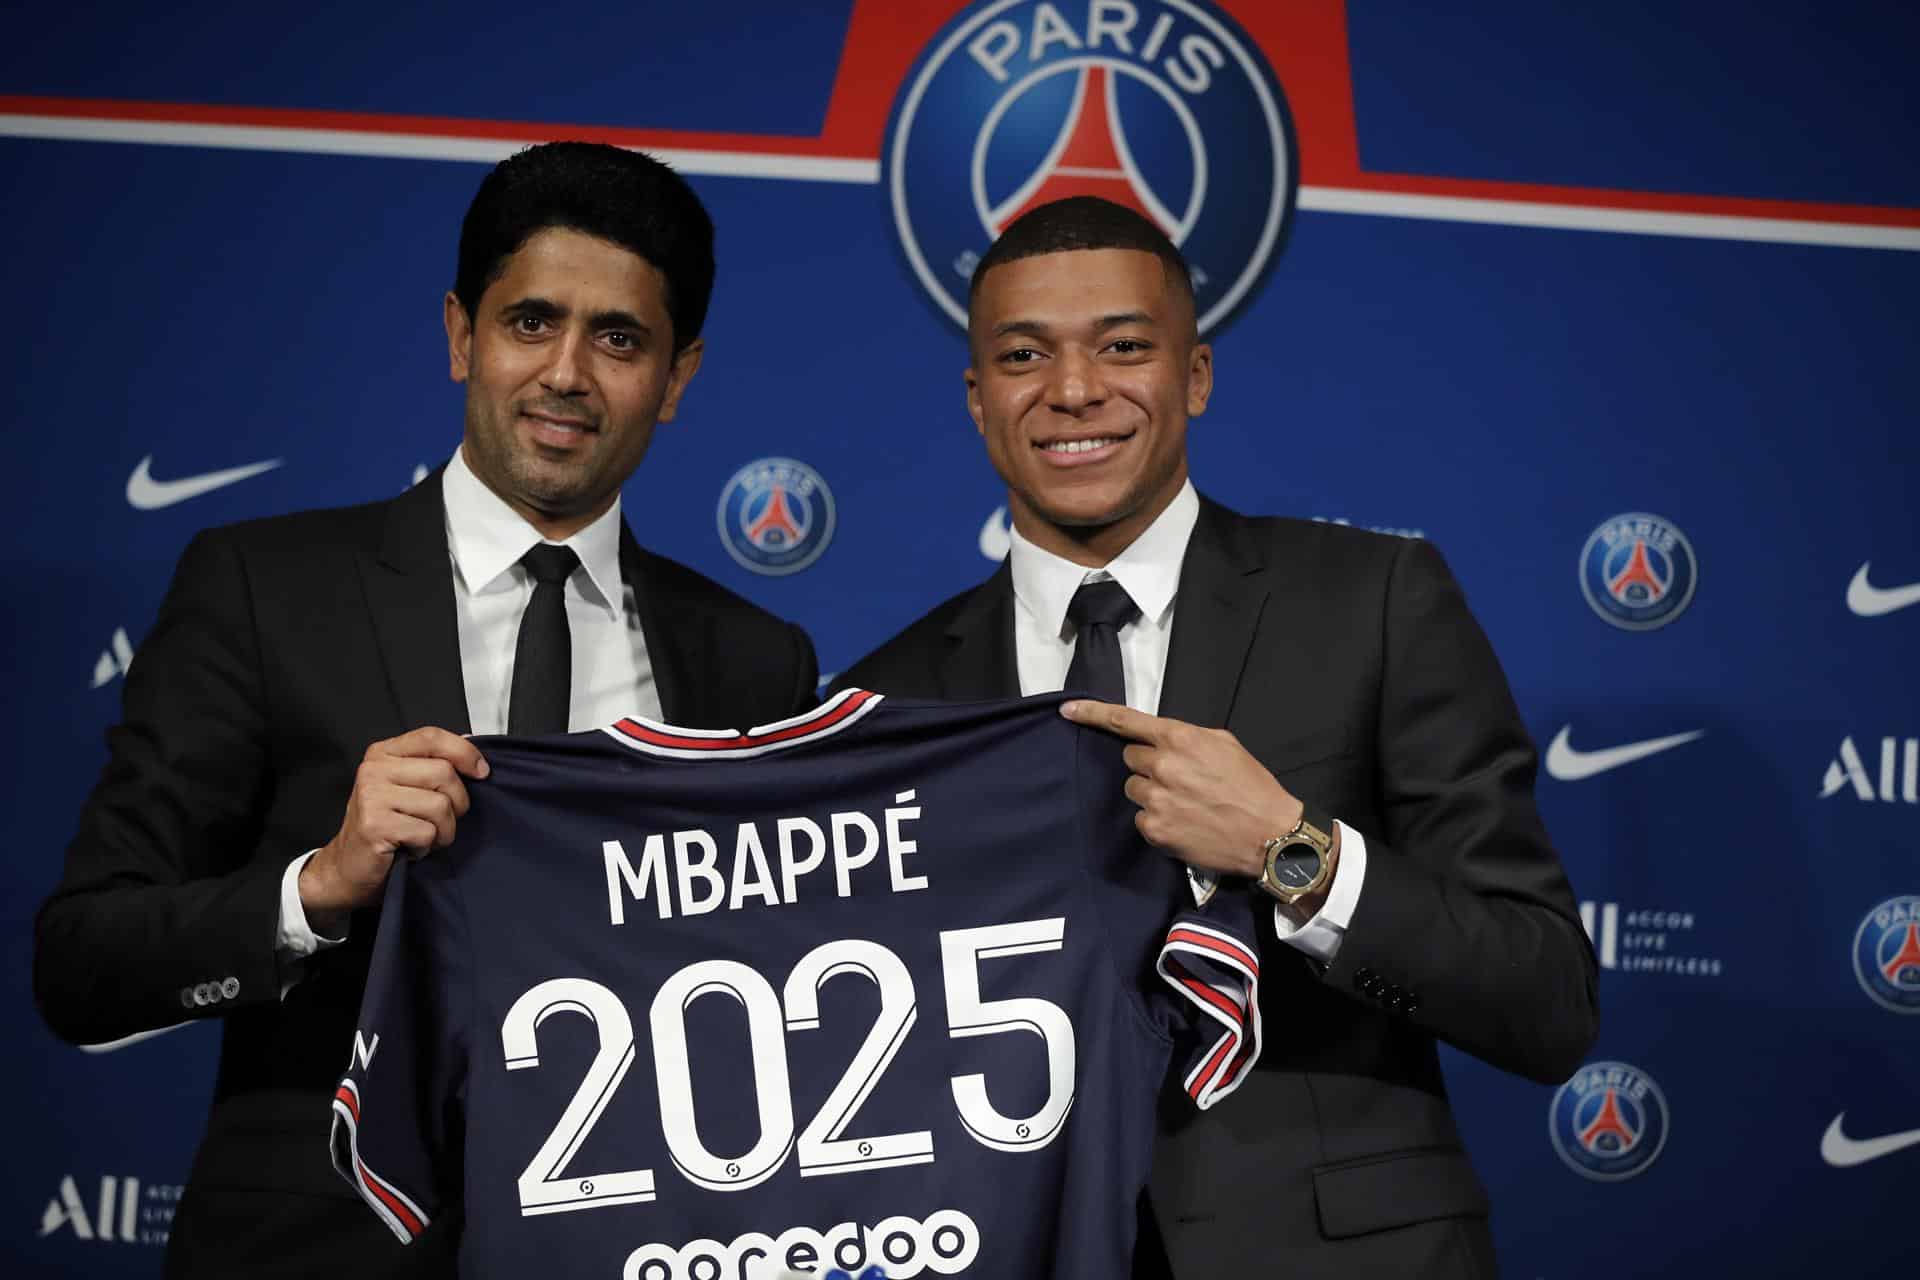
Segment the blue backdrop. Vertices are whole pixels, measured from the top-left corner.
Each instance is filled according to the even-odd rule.
[[[55,1042],[31,1008],[30,933],[117,713],[117,690],[188,537],[215,522],[391,495],[452,451],[462,421],[439,323],[460,217],[489,160],[540,133],[613,135],[677,152],[719,225],[721,270],[703,371],[624,495],[639,538],[808,627],[831,671],[990,569],[1002,496],[963,408],[961,335],[911,270],[882,171],[888,119],[949,22],[1012,21],[1029,63],[1078,52],[1063,40],[1032,56],[1049,7],[1086,44],[1092,18],[1202,22],[1219,12],[1290,110],[1285,232],[1256,289],[1216,334],[1217,394],[1189,437],[1199,487],[1231,505],[1416,533],[1444,550],[1498,649],[1543,753],[1542,804],[1603,954],[1601,1065],[1558,1093],[1450,1056],[1449,1079],[1512,1276],[1775,1274],[1819,1258],[1869,1271],[1915,1255],[1904,1220],[1919,1162],[1920,1082],[1920,965],[1901,958],[1920,890],[1920,529],[1907,496],[1920,478],[1914,299],[1920,296],[1920,12],[1904,3],[1811,4],[1430,5],[1127,2],[657,5],[543,15],[481,0],[453,9],[337,4],[293,20],[258,6],[40,8],[0,50],[7,297],[22,340],[0,354],[16,468],[4,563],[15,736],[3,750],[14,850],[0,869],[0,1081],[21,1110],[0,1182],[0,1251],[13,1275],[153,1276],[207,1102],[218,1035],[206,1024],[91,1054]],[[729,476],[763,457],[798,459],[826,480],[838,512],[833,540],[803,572],[756,575],[727,554],[714,515]],[[1652,513],[1691,552],[1651,556],[1658,627],[1623,629],[1604,606],[1631,541],[1582,588],[1589,538],[1624,513]],[[274,468],[159,508],[128,501],[136,468],[163,482],[271,460]],[[1246,135],[1207,134],[1212,200],[1256,199],[1229,162]],[[1592,1134],[1612,1079],[1625,1152]],[[983,121],[927,96],[967,138]],[[969,199],[959,154],[951,199]]]

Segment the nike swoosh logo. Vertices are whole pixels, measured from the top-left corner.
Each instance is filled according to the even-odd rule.
[[[1682,745],[1703,736],[1704,731],[1693,731],[1591,751],[1580,751],[1569,743],[1570,726],[1564,726],[1550,743],[1546,758],[1547,771],[1553,778],[1563,781],[1579,781]]]
[[[156,510],[165,508],[247,479],[283,465],[280,459],[268,460],[170,481],[156,481],[150,476],[151,454],[141,459],[128,480],[126,494],[129,504],[138,510]]]
[[[1879,616],[1902,609],[1920,602],[1920,582],[1892,588],[1877,588],[1868,581],[1870,562],[1862,564],[1848,586],[1846,602],[1850,610],[1858,616],[1867,617]]]
[[[978,541],[979,550],[984,557],[995,562],[1003,561],[1010,552],[1011,543],[1010,524],[1006,507],[998,507],[989,516],[980,530]]]
[[[193,1019],[166,1027],[135,1033],[112,1041],[95,1044],[85,1044],[77,1046],[82,1052],[92,1054],[103,1054],[117,1051],[154,1038],[173,1032],[194,1024]]]
[[[1823,1135],[1820,1146],[1820,1153],[1824,1161],[1833,1167],[1842,1168],[1863,1164],[1920,1143],[1920,1128],[1868,1139],[1851,1139],[1843,1131],[1844,1112],[1836,1116]]]

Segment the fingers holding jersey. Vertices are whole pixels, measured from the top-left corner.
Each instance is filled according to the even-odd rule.
[[[404,850],[414,857],[452,842],[459,818],[468,812],[471,803],[464,778],[486,777],[487,763],[470,741],[446,730],[428,727],[370,745],[358,769],[339,831],[308,862],[299,875],[300,902],[315,925],[372,902],[381,894],[395,854]]]

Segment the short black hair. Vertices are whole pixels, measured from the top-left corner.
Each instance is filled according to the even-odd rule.
[[[1101,249],[1126,249],[1151,253],[1159,258],[1191,302],[1193,291],[1190,267],[1169,238],[1153,221],[1132,209],[1099,197],[1075,196],[1043,204],[1026,212],[1007,227],[979,260],[970,278],[969,305],[977,294],[986,274],[994,267],[1016,260],[1060,252]]]
[[[700,335],[714,280],[713,223],[688,183],[663,162],[643,153],[597,143],[558,141],[525,148],[498,164],[482,182],[463,220],[453,292],[470,318],[475,317],[482,293],[502,272],[505,261],[539,231],[556,227],[576,230],[626,248],[652,264],[664,277],[676,353]]]

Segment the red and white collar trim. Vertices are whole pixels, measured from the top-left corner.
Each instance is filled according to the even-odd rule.
[[[844,730],[880,704],[884,695],[861,689],[848,689],[804,715],[752,728],[746,732],[685,728],[636,717],[626,718],[601,730],[619,743],[644,754],[683,759],[735,759],[755,757],[822,739]]]

